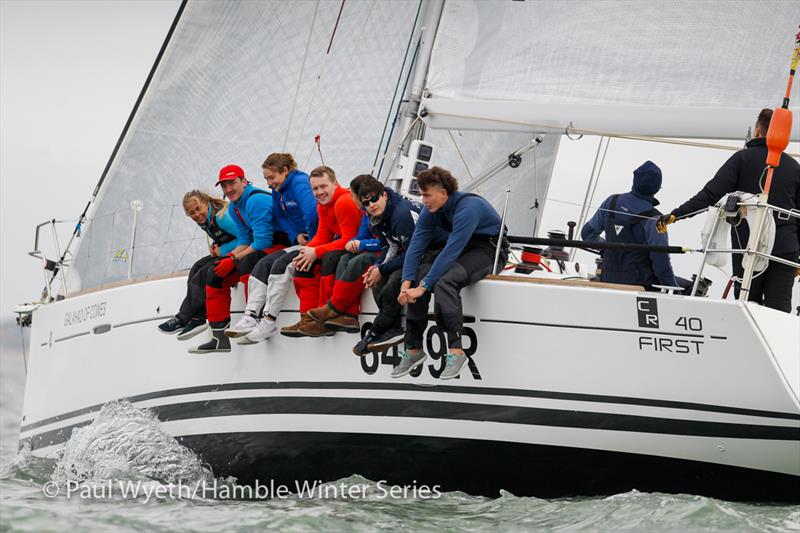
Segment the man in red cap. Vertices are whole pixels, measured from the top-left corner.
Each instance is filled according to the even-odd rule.
[[[348,189],[339,186],[335,173],[329,166],[319,166],[309,173],[311,187],[318,204],[318,229],[314,238],[303,247],[293,263],[297,271],[293,282],[300,302],[301,321],[293,325],[285,327],[281,330],[282,334],[290,337],[331,335],[335,333],[308,317],[308,311],[328,301],[332,294],[337,264],[342,255],[346,253],[345,245],[357,235],[362,220],[362,211],[355,203]]]
[[[250,273],[257,262],[270,253],[283,247],[283,244],[273,244],[274,237],[273,233],[272,198],[270,192],[256,188],[247,182],[243,169],[236,165],[227,165],[220,170],[217,185],[221,187],[224,194],[232,203],[233,215],[237,231],[237,245],[230,254],[217,260],[216,265],[208,271],[208,277],[206,281],[206,304],[208,321],[212,331],[212,339],[205,343],[190,349],[190,353],[230,352],[230,341],[223,333],[230,321],[231,288],[241,281],[246,285]]]

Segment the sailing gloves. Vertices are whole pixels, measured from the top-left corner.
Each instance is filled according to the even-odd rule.
[[[217,262],[213,269],[215,275],[221,278],[224,278],[232,272],[236,267],[236,260],[232,254],[221,259]]]
[[[667,225],[674,223],[676,219],[675,215],[671,214],[666,214],[658,218],[656,222],[656,228],[659,233],[667,233]]]

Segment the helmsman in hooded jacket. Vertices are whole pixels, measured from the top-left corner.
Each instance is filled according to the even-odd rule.
[[[660,168],[651,161],[647,161],[633,172],[633,184],[630,192],[610,196],[601,205],[594,215],[581,229],[581,238],[586,241],[603,241],[600,235],[604,233],[606,242],[645,244],[659,246],[668,246],[668,236],[664,233],[659,233],[656,228],[656,219],[661,213],[654,208],[659,202],[654,196],[661,189],[662,175]],[[603,262],[601,281],[620,284],[641,285],[651,291],[653,285],[679,286],[673,272],[669,255],[665,253],[606,249],[602,252]]]

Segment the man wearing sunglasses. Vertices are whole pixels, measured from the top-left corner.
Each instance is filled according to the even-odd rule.
[[[446,336],[448,348],[445,367],[439,379],[452,379],[458,376],[467,359],[461,344],[463,321],[461,290],[501,268],[507,260],[508,246],[500,214],[480,195],[459,192],[457,182],[450,172],[440,167],[433,167],[420,173],[417,178],[425,207],[420,216],[404,260],[401,291],[398,300],[401,305],[408,304],[406,320],[405,347],[401,361],[392,372],[392,377],[404,376],[423,363],[427,356],[422,348],[423,335],[428,323],[428,311],[431,294],[435,294],[434,310],[437,324]],[[437,228],[449,234],[445,246],[431,261],[423,256],[434,238]],[[498,265],[494,259],[498,239],[501,239],[501,251]]]
[[[358,316],[361,292],[365,288],[373,288],[373,296],[380,310],[371,328],[352,350],[357,355],[363,355],[369,351],[389,348],[403,341],[404,332],[400,323],[402,307],[397,300],[399,292],[404,254],[413,233],[421,206],[384,187],[382,183],[370,175],[359,184],[360,202],[364,209],[369,231],[365,233],[379,236],[378,255],[368,252],[373,249],[371,241],[353,240],[347,246],[351,255],[340,260],[339,269],[332,296],[326,305],[309,312],[312,317],[329,325],[331,316],[345,314]],[[436,241],[441,245],[447,237],[442,233]]]

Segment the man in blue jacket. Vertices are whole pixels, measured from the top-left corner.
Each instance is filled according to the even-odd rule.
[[[241,281],[247,286],[250,273],[257,262],[279,248],[273,246],[272,197],[268,191],[256,188],[246,181],[244,171],[238,165],[228,165],[220,170],[218,184],[231,203],[232,216],[236,225],[237,245],[231,253],[217,260],[215,266],[208,270],[208,277],[206,281],[206,306],[208,321],[212,331],[212,340],[189,350],[194,353],[230,352],[230,342],[223,333],[230,321],[231,288]]]
[[[660,214],[654,207],[659,203],[654,196],[661,189],[662,175],[660,168],[651,161],[647,161],[633,172],[633,181],[632,190],[628,193],[612,195],[603,202],[595,214],[581,229],[581,238],[586,241],[602,241],[600,234],[605,233],[606,242],[633,243],[661,246],[669,246],[667,235],[657,232],[656,220]],[[672,269],[669,254],[640,251],[613,250],[603,250],[602,281],[622,284],[641,285],[652,291],[652,285],[679,286]]]
[[[431,293],[435,294],[434,312],[438,326],[444,332],[448,347],[445,367],[439,378],[450,379],[457,377],[467,360],[461,342],[463,315],[460,291],[465,287],[475,283],[504,265],[507,259],[508,247],[500,215],[485,199],[475,194],[459,192],[457,182],[450,172],[440,167],[433,167],[420,173],[417,178],[425,208],[421,213],[404,260],[401,290],[398,301],[402,305],[408,304],[406,321],[405,348],[401,362],[393,369],[392,377],[404,376],[423,363],[427,356],[422,349],[423,335],[427,325],[429,304]],[[449,233],[444,248],[430,260],[421,261],[440,230]],[[501,253],[497,266],[494,260],[498,239],[501,239]]]
[[[298,169],[293,157],[287,153],[274,153],[269,155],[262,165],[263,175],[273,192],[274,204],[273,214],[276,227],[287,234],[290,247],[280,250],[260,259],[253,269],[248,287],[247,305],[243,317],[232,327],[226,330],[225,334],[230,337],[245,337],[241,342],[247,344],[261,342],[277,333],[276,320],[292,287],[295,272],[292,263],[301,248],[313,237],[317,224],[317,203],[311,190],[308,174]]]

